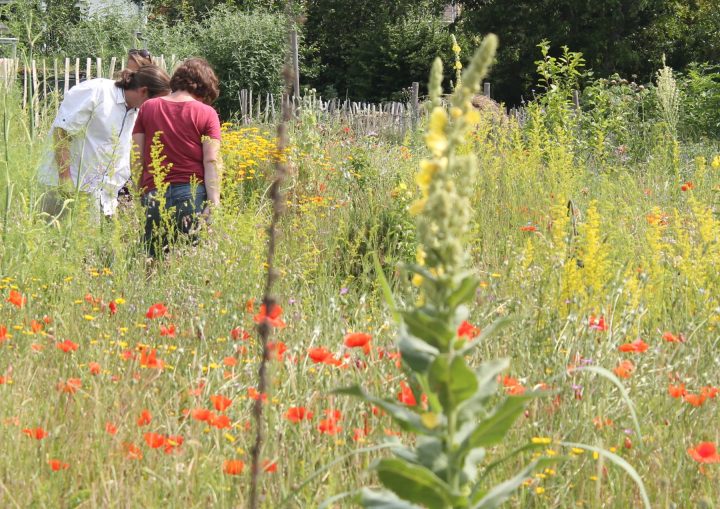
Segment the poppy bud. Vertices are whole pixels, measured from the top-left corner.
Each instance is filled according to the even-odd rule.
[[[629,437],[625,437],[624,441],[624,445],[625,449],[631,449],[632,447],[632,443]]]

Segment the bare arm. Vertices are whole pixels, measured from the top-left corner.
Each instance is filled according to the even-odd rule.
[[[220,158],[220,140],[209,138],[203,141],[203,155],[204,179],[208,200],[211,205],[216,206],[220,204],[220,187],[222,168],[222,164]]]

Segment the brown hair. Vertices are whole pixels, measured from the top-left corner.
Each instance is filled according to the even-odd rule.
[[[147,87],[150,98],[169,93],[170,89],[170,77],[164,70],[155,65],[145,65],[135,71],[123,70],[114,85],[124,90],[134,90],[143,87]]]
[[[186,91],[208,105],[213,103],[219,95],[219,81],[213,69],[207,61],[201,58],[191,58],[186,60],[175,70],[170,82],[170,86],[173,92],[181,90]]]
[[[152,59],[149,52],[146,50],[130,49],[128,52],[128,66],[132,60],[138,68],[146,65],[153,65]]]

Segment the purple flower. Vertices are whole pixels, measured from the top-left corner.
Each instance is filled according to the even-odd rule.
[[[346,287],[342,287],[340,290],[340,295],[346,295],[349,291],[350,290]]]

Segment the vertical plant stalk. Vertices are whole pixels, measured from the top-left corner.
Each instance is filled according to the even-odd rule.
[[[262,302],[268,316],[276,304],[276,300],[272,294],[272,288],[279,275],[275,267],[275,259],[278,231],[278,225],[285,208],[285,203],[282,188],[288,169],[286,158],[282,157],[276,157],[274,179],[270,188],[269,194],[273,207],[272,217],[268,229],[268,250],[266,262],[267,272],[264,294]],[[260,471],[260,460],[264,439],[263,406],[263,398],[259,397],[254,401],[253,414],[256,431],[255,442],[251,451],[251,476],[249,508],[254,509],[258,508],[258,482]],[[283,73],[285,87],[285,94],[281,105],[282,117],[277,128],[277,151],[279,155],[284,154],[289,144],[288,131],[288,124],[292,115],[292,107],[290,101],[290,95],[293,85],[293,72],[290,55],[286,57]],[[261,343],[262,355],[258,372],[258,392],[262,394],[266,393],[268,385],[267,374],[267,367],[269,359],[268,341],[271,333],[271,326],[267,317],[259,324],[258,329]],[[288,26],[288,49],[290,46],[290,38],[291,26]],[[290,15],[288,24],[292,25]]]

